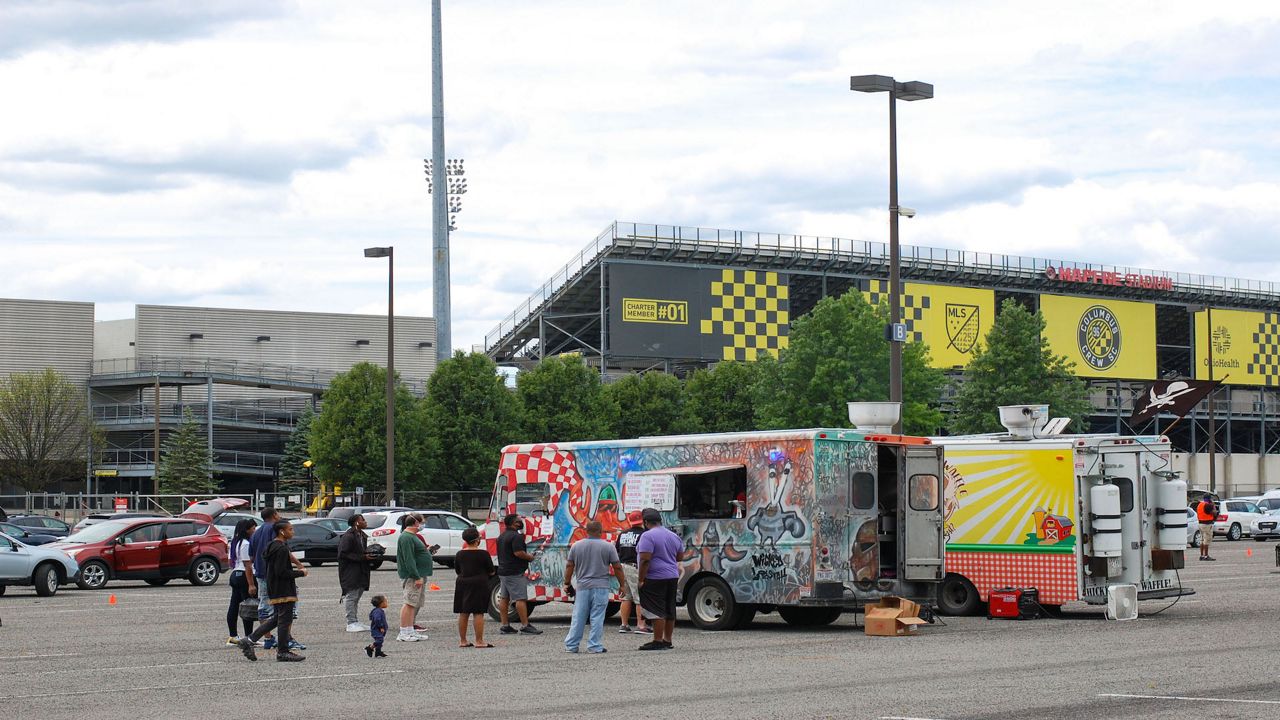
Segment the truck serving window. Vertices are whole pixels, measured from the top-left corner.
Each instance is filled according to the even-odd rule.
[[[1134,488],[1132,480],[1125,478],[1113,478],[1112,482],[1118,487],[1120,495],[1121,512],[1126,513],[1131,512],[1134,507]]]
[[[728,468],[719,468],[711,472],[681,473],[675,474],[676,479],[678,503],[678,516],[682,518],[699,519],[729,519],[734,517],[734,507],[732,503],[740,496],[745,494],[746,484],[746,469],[742,465]]]
[[[858,472],[853,474],[851,481],[851,492],[852,506],[856,509],[870,509],[875,507],[875,476],[866,472]]]

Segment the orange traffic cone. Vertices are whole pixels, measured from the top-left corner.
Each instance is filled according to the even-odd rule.
[[[436,584],[433,583],[429,585],[429,590],[434,591],[438,591],[442,589]]]
[[[111,594],[110,596],[109,594],[108,604],[111,605],[116,605],[117,603],[117,599],[115,595]]]
[[[1246,555],[1247,557],[1251,557],[1253,553],[1252,549],[1247,547],[1246,551]]]

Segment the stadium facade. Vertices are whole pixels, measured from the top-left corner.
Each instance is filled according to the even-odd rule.
[[[1214,443],[1220,488],[1231,494],[1280,484],[1280,283],[1072,261],[912,246],[902,246],[903,305],[910,341],[928,343],[933,364],[957,378],[990,327],[1001,304],[1009,297],[1044,314],[1049,347],[1075,362],[1077,375],[1088,382],[1094,410],[1088,422],[1095,431],[1169,434],[1192,486],[1207,484],[1209,443]],[[787,347],[789,321],[809,311],[821,298],[858,290],[877,303],[886,291],[889,257],[887,244],[843,239],[614,221],[485,337],[485,353],[500,363],[523,366],[550,355],[574,352],[589,358],[606,373],[658,368],[678,372],[728,359],[749,360]],[[1208,408],[1204,403],[1181,423],[1166,415],[1136,428],[1127,424],[1136,397],[1152,379],[1175,377],[1207,378],[1226,381],[1215,404],[1216,435],[1208,434]]]

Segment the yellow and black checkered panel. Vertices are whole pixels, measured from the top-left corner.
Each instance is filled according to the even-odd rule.
[[[764,354],[776,356],[781,349],[788,347],[789,321],[789,286],[779,273],[724,269],[719,280],[710,283],[711,302],[710,319],[702,319],[700,329],[703,334],[724,336],[722,360],[753,361]]]
[[[916,295],[903,292],[901,296],[901,302],[902,322],[906,324],[908,332],[908,339],[912,342],[921,342],[923,338],[923,332],[921,327],[926,311],[931,308],[931,298],[927,296]],[[889,282],[885,280],[867,280],[860,283],[862,292],[866,293],[869,303],[874,306],[879,305],[882,301],[887,303],[889,296]]]
[[[1253,336],[1256,349],[1247,368],[1247,373],[1262,376],[1266,386],[1280,386],[1280,313],[1265,313]]]

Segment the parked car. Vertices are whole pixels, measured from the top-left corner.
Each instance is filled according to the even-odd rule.
[[[65,537],[71,533],[71,525],[59,519],[43,515],[32,515],[14,515],[9,518],[8,522],[21,526],[34,533],[59,537]]]
[[[1268,511],[1253,521],[1250,528],[1250,535],[1256,540],[1263,541],[1275,538],[1280,538],[1280,508],[1276,508]]]
[[[344,532],[349,528],[348,519],[344,519],[325,517],[323,518],[304,518],[293,521],[293,525],[306,524],[319,526],[340,534]]]
[[[1214,535],[1225,535],[1228,540],[1237,541],[1244,535],[1250,532],[1253,521],[1259,518],[1263,512],[1251,498],[1229,498],[1219,502],[1218,516],[1214,524]]]
[[[38,546],[57,541],[59,538],[51,535],[34,533],[30,532],[28,529],[9,522],[0,522],[0,531],[30,546]]]
[[[1200,543],[1199,523],[1197,514],[1194,509],[1187,508],[1187,525],[1188,531],[1187,542],[1189,547],[1199,547]]]
[[[1268,490],[1257,499],[1256,504],[1265,512],[1276,509],[1280,509],[1280,489]]]
[[[212,523],[222,536],[229,540],[233,537],[236,525],[243,519],[249,519],[254,520],[258,525],[262,522],[260,516],[248,513],[232,512],[226,512],[219,515],[213,519]]]
[[[143,512],[113,512],[111,513],[92,513],[86,516],[73,527],[70,534],[73,535],[87,527],[111,520],[117,520],[152,517],[165,517],[157,513]]]
[[[342,535],[315,523],[300,523],[294,523],[294,536],[288,543],[290,549],[296,557],[312,566],[320,566],[326,562],[337,562],[338,544]],[[377,543],[369,543],[367,549],[371,554],[380,555],[385,554],[384,546]],[[370,562],[370,568],[377,569],[384,562],[381,558]]]
[[[387,557],[391,562],[395,562],[395,550],[401,530],[399,519],[410,512],[415,512],[423,516],[424,521],[421,528],[421,534],[428,545],[440,545],[439,550],[433,555],[433,559],[443,565],[451,567],[456,554],[464,545],[461,539],[462,531],[475,525],[465,518],[452,512],[432,510],[405,510],[365,514],[367,526],[365,533],[372,539],[388,548]]]
[[[129,518],[105,521],[82,530],[57,543],[46,546],[64,551],[80,564],[80,576],[77,583],[81,589],[100,589],[113,579],[141,579],[152,585],[162,585],[175,578],[186,578],[195,586],[213,585],[229,565],[229,549],[226,540],[208,523],[188,518]]]
[[[53,596],[62,585],[77,578],[79,567],[75,560],[66,553],[46,546],[40,547],[31,546],[0,532],[0,595],[4,594],[8,586],[32,585],[39,596]]]
[[[367,515],[373,512],[383,512],[408,511],[412,508],[393,506],[342,506],[331,509],[325,517],[330,518],[339,519],[344,521],[348,518],[356,514],[360,514]]]

